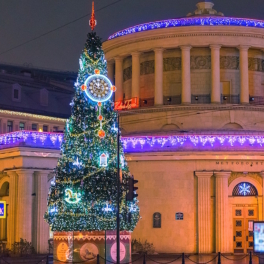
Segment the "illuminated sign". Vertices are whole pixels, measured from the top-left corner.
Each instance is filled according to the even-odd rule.
[[[115,110],[123,110],[135,108],[138,108],[137,98],[135,97],[136,98],[126,99],[128,100],[123,100],[115,102]]]
[[[0,201],[0,219],[6,218],[6,201]]]
[[[264,222],[253,222],[253,230],[254,228],[253,234],[253,238],[254,252],[259,253],[264,253]]]

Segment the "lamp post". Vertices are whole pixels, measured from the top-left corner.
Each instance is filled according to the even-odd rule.
[[[117,113],[117,151],[117,216],[116,214],[117,220],[117,242],[116,240],[117,246],[116,248],[117,252],[117,264],[120,264],[120,205],[119,207],[120,199],[120,161],[120,154],[119,156],[120,148],[120,142],[119,123],[119,113]]]

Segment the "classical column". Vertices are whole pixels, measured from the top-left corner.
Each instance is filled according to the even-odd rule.
[[[8,171],[9,179],[9,197],[8,214],[7,233],[7,246],[10,250],[13,243],[14,245],[14,242],[19,242],[16,240],[17,226],[17,221],[19,220],[17,217],[17,203],[18,183],[18,175],[14,172],[16,171]]]
[[[182,87],[181,98],[182,104],[190,104],[191,102],[191,81],[190,62],[190,52],[191,46],[181,46],[182,56],[181,60],[182,62]]]
[[[211,253],[212,251],[211,226],[211,194],[210,190],[211,186],[211,176],[213,176],[213,172],[195,172],[196,177],[197,175],[198,181],[198,252],[201,253]]]
[[[249,46],[239,46],[240,56],[239,60],[240,72],[240,88],[241,86],[240,93],[240,103],[243,104],[248,104],[249,102],[249,83],[248,64],[248,52]]]
[[[35,171],[29,170],[16,170],[16,172],[18,176],[17,209],[17,222],[16,237],[15,235],[16,241],[20,241],[20,238],[26,239],[26,240],[31,242],[32,240],[32,211],[33,203],[32,205],[33,198],[32,193],[33,195],[33,172]]]
[[[116,57],[115,60],[115,84],[116,88],[115,97],[115,101],[118,101],[123,100],[123,58],[121,57]]]
[[[228,197],[228,179],[231,173],[232,172],[216,172],[215,174],[214,172],[216,182],[215,187],[216,185],[216,252],[219,252],[224,253],[228,252],[229,241],[227,240],[229,239],[228,232],[229,232],[228,228],[229,218]]]
[[[108,75],[107,73],[108,77],[112,83],[113,85],[114,83],[114,62],[112,61],[108,62],[107,63],[107,67]]]
[[[155,54],[155,84],[154,101],[155,105],[163,105],[163,49],[161,48],[157,48],[154,50]]]
[[[211,51],[211,103],[220,103],[221,101],[221,100],[220,93],[221,95],[220,88],[220,50],[221,46],[219,45],[210,45]]]
[[[44,171],[36,171],[35,174],[35,189],[36,193],[35,214],[34,213],[35,224],[36,229],[33,234],[34,238],[35,245],[34,246],[38,254],[39,253],[47,253],[49,234],[49,225],[44,221],[43,217],[47,209],[48,186],[48,176],[50,172],[51,171],[42,170]]]
[[[140,52],[133,52],[132,55],[132,98],[136,97],[137,99],[137,104],[139,104],[140,92]]]

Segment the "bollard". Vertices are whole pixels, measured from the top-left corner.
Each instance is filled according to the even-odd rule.
[[[47,254],[46,263],[47,264],[49,264],[49,256]]]
[[[249,264],[252,264],[252,252],[250,250],[250,253]]]
[[[221,264],[221,254],[222,253],[218,252],[218,262],[216,263]]]
[[[99,254],[97,254],[97,264],[101,263],[100,262]]]
[[[185,264],[185,255],[186,254],[182,253],[182,264]]]
[[[144,254],[143,260],[143,264],[146,264],[146,254]]]

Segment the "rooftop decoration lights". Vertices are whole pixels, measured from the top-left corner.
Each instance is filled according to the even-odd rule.
[[[236,26],[249,27],[264,28],[264,21],[260,20],[252,19],[241,18],[225,17],[192,17],[188,18],[173,19],[151,22],[134,26],[117,32],[110,36],[108,40],[114,39],[122,36],[139,32],[151,30],[163,28],[179,27],[190,26]]]

